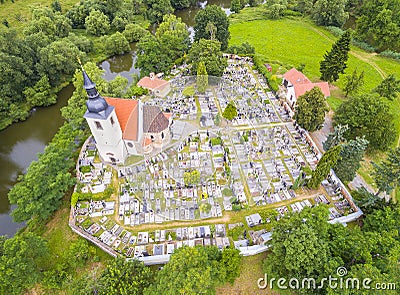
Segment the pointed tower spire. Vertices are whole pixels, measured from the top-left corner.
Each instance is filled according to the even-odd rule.
[[[84,84],[83,86],[85,89],[87,93],[88,99],[86,103],[88,112],[93,114],[97,114],[101,116],[106,117],[106,111],[109,107],[109,106],[105,100],[98,92],[96,88],[96,84],[95,83],[91,81],[87,74],[82,67],[83,80]]]

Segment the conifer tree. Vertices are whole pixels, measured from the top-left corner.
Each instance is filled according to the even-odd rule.
[[[200,61],[198,66],[197,73],[197,89],[200,93],[204,93],[205,92],[208,85],[208,77],[206,67],[203,61]]]
[[[351,140],[348,142],[343,144],[340,152],[340,156],[336,164],[333,169],[338,177],[344,182],[348,182],[353,180],[355,176],[357,171],[361,166],[360,162],[362,161],[364,154],[369,142],[364,138],[357,137],[355,140]]]
[[[344,133],[349,129],[347,125],[340,125],[340,124],[334,127],[334,131],[330,133],[329,134],[327,138],[323,143],[323,147],[325,151],[329,150],[330,148],[340,144],[341,143],[346,141],[344,137]]]
[[[331,51],[324,53],[324,60],[320,61],[320,65],[321,79],[325,81],[332,82],[338,80],[339,74],[343,74],[347,66],[348,56],[348,52],[350,51],[350,47],[351,35],[349,31],[346,31],[332,46]]]
[[[321,183],[328,175],[330,171],[330,169],[334,167],[334,165],[338,162],[341,146],[339,145],[330,149],[323,155],[314,171],[312,171],[312,175],[307,184],[309,188],[317,189],[318,187]]]

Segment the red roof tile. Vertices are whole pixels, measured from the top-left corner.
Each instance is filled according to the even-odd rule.
[[[295,84],[294,87],[296,97],[298,98],[302,95],[309,91],[315,87],[319,87],[324,95],[326,97],[330,96],[330,92],[328,83],[326,82],[318,82],[320,83],[315,83],[299,84]]]
[[[293,85],[303,83],[311,83],[311,81],[301,72],[294,68],[291,69],[283,75],[286,80],[291,82]]]
[[[108,104],[114,106],[119,123],[120,124],[124,139],[133,140],[137,141],[138,131],[138,100],[115,98],[105,98]]]
[[[168,81],[160,79],[156,77],[155,76],[152,80],[150,77],[145,77],[141,79],[140,79],[137,85],[150,90],[153,90],[161,88],[169,83]]]

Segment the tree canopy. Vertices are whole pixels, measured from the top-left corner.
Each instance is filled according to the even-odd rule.
[[[232,121],[237,115],[238,114],[237,109],[234,103],[233,102],[229,102],[224,110],[222,114],[223,117],[229,121]]]
[[[325,153],[319,161],[316,168],[312,173],[311,178],[306,185],[310,188],[317,189],[323,180],[327,177],[330,172],[330,170],[334,167],[338,160],[341,149],[340,145],[331,148],[327,151]]]
[[[227,60],[222,55],[220,42],[213,40],[200,39],[199,41],[193,43],[188,55],[188,59],[192,64],[192,74],[197,74],[197,69],[200,62],[204,62],[208,75],[213,76],[221,77],[227,65]]]
[[[396,77],[392,74],[391,74],[383,80],[381,82],[377,87],[372,90],[377,93],[381,96],[386,98],[392,101],[393,100],[395,99],[400,91],[400,80],[396,80]]]
[[[238,250],[234,249],[227,249],[221,252],[216,246],[209,247],[197,246],[195,247],[183,247],[175,250],[168,264],[158,273],[154,284],[146,290],[145,294],[164,294],[168,295],[183,294],[215,294],[215,287],[227,281],[232,282],[238,276],[241,262],[241,257]]]
[[[346,31],[332,46],[331,51],[324,53],[324,60],[320,61],[320,65],[321,79],[325,81],[332,82],[338,80],[339,74],[343,74],[345,69],[347,68],[348,54],[350,50],[350,46],[351,36],[350,31]]]
[[[315,87],[303,95],[298,98],[296,105],[295,113],[294,118],[299,125],[306,130],[311,131],[319,130],[324,122],[325,118],[325,113],[329,110],[326,104],[326,100],[324,95],[319,87]]]
[[[385,160],[378,164],[377,163],[373,163],[374,170],[373,173],[374,180],[378,187],[380,192],[385,192],[389,194],[396,188],[400,188],[400,147],[398,147],[394,150],[390,150]]]
[[[393,116],[391,113],[387,102],[376,94],[369,93],[353,97],[341,105],[337,110],[334,116],[335,125],[348,125],[349,129],[345,133],[345,138],[349,140],[358,137],[364,137],[369,143],[368,150],[387,150],[394,141],[396,137],[396,130],[393,121]]]
[[[208,78],[207,71],[205,65],[203,61],[200,61],[197,71],[197,89],[200,93],[204,93],[206,91],[208,84]]]
[[[229,20],[224,11],[219,6],[215,5],[206,5],[205,9],[201,10],[196,14],[195,19],[195,23],[194,27],[195,35],[194,40],[198,41],[201,39],[212,39],[213,35],[221,44],[221,49],[223,50],[227,49],[228,45],[228,41],[230,37],[229,28]],[[214,32],[210,31],[210,27],[209,24],[212,24],[215,28]]]

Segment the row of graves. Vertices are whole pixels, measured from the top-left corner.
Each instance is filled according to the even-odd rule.
[[[112,170],[110,167],[106,167],[100,160],[95,161],[97,152],[94,140],[91,136],[88,142],[85,146],[83,150],[81,151],[77,166],[77,175],[78,181],[82,184],[81,193],[88,193],[90,192],[95,194],[103,192],[112,181]]]
[[[125,178],[125,182],[121,184],[118,215],[120,220],[126,225],[134,226],[149,223],[159,223],[174,220],[191,220],[222,216],[222,209],[231,210],[230,196],[223,196],[222,191],[230,185],[230,179],[227,172],[230,168],[229,151],[225,149],[223,141],[214,134],[204,131],[200,131],[192,134],[184,141],[152,157],[145,160],[143,164],[129,167],[119,174]]]
[[[227,237],[225,224],[217,224],[213,226],[208,225],[195,227],[187,227],[163,230],[158,230],[150,232],[146,231],[133,233],[106,216],[101,218],[97,218],[96,221],[85,222],[81,223],[80,227],[95,238],[100,242],[110,247],[117,252],[125,255],[128,257],[132,257],[155,256],[159,255],[172,254],[174,250],[184,246],[189,246],[193,247],[198,245],[207,246],[216,245],[220,250],[230,246],[229,238]]]
[[[225,109],[226,105],[234,98],[238,112],[238,116],[232,122],[234,126],[241,125],[252,125],[267,124],[273,122],[280,122],[280,120],[269,100],[264,88],[265,84],[260,84],[258,80],[257,72],[252,70],[249,61],[244,66],[242,61],[238,62],[237,60],[229,59],[228,62],[228,66],[225,70],[218,88],[216,94],[222,109]]]
[[[295,181],[299,178],[303,177],[302,172],[302,168],[308,165],[313,166],[314,162],[309,163],[306,159],[306,155],[311,154],[311,151],[307,144],[300,146],[295,142],[293,136],[285,126],[273,126],[275,127],[260,129],[252,129],[239,131],[232,135],[232,141],[239,161],[239,165],[232,164],[233,179],[239,174],[236,171],[239,166],[246,179],[253,201],[258,205],[265,205],[296,197],[294,193],[291,189]],[[317,161],[316,156],[313,160]]]

